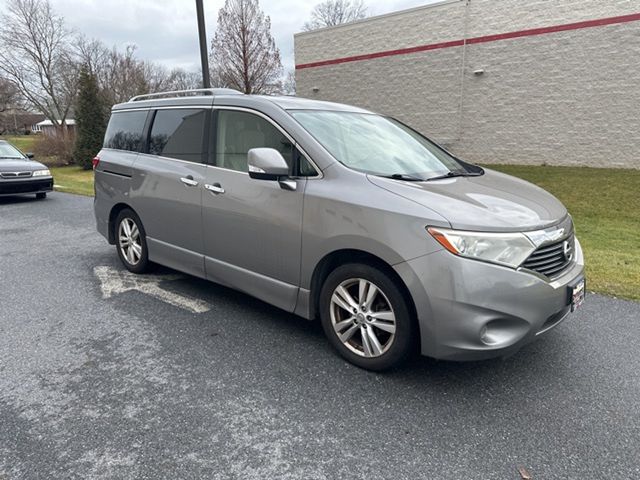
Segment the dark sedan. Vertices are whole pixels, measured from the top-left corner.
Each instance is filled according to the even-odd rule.
[[[46,166],[32,159],[30,154],[24,154],[8,142],[0,140],[0,196],[35,194],[37,199],[44,199],[49,191],[53,191],[53,179],[49,170]]]

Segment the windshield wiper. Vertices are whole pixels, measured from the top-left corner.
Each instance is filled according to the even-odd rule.
[[[476,172],[456,171],[450,171],[445,174],[428,178],[424,181],[429,181],[449,178],[458,177],[475,176],[479,176],[483,175],[483,171]]]
[[[410,175],[398,173],[394,174],[388,175],[379,175],[380,177],[393,179],[397,180],[410,181],[416,182],[420,181],[424,181],[424,179],[422,178]]]
[[[14,159],[16,160],[23,159],[23,157],[18,157],[4,156],[0,156],[0,159]]]

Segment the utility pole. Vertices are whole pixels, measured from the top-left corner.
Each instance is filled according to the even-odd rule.
[[[203,0],[196,0],[197,19],[198,25],[201,62],[203,84],[203,88],[211,88],[210,75],[209,69],[208,54],[205,23],[204,19]]]

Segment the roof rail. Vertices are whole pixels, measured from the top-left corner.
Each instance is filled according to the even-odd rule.
[[[202,88],[200,89],[178,90],[174,91],[160,92],[137,95],[131,98],[128,102],[134,102],[148,99],[166,97],[174,97],[194,95],[202,94],[207,95],[218,95],[231,94],[242,95],[242,92],[229,88]]]

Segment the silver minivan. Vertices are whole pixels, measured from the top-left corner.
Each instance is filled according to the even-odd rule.
[[[310,320],[319,318],[330,342],[345,359],[366,369],[382,370],[399,364],[414,352],[441,359],[470,360],[507,356],[560,323],[583,302],[585,289],[583,253],[574,233],[573,221],[564,206],[549,193],[523,180],[464,162],[408,126],[392,118],[347,105],[298,98],[246,95],[223,88],[137,96],[126,103],[114,106],[102,149],[94,160],[97,230],[114,245],[126,269],[143,274],[153,262],[234,288]]]

